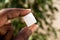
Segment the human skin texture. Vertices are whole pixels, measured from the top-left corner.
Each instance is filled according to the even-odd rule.
[[[14,29],[12,25],[11,22],[8,22],[8,20],[12,19],[20,16],[21,17],[21,16],[24,16],[26,15],[32,11],[30,9],[21,9],[21,8],[6,8],[6,9],[2,9],[2,10],[0,10],[0,35],[2,35],[2,36],[5,35],[4,40],[11,40],[11,37],[12,37]],[[24,28],[22,28],[23,29],[19,31],[15,38],[13,40],[28,40],[29,37],[31,34],[34,33],[34,31],[38,28],[38,25],[37,24],[34,24],[29,27],[24,27]],[[6,33],[7,33],[7,34]],[[5,34],[6,34],[6,35]]]

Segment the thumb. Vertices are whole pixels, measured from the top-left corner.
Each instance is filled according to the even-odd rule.
[[[15,40],[27,40],[31,34],[35,31],[36,31],[36,30],[38,27],[39,26],[35,24],[33,25],[32,26],[23,28],[17,35],[15,38]]]

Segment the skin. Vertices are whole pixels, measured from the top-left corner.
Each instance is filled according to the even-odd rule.
[[[11,40],[11,38],[13,34],[14,29],[12,25],[11,22],[8,22],[8,20],[15,18],[15,17],[19,17],[20,16],[21,17],[21,16],[24,16],[31,12],[31,11],[30,9],[21,9],[21,8],[7,8],[7,9],[2,9],[2,10],[0,10],[0,35],[2,35],[2,36],[5,35],[4,40]],[[18,32],[18,34],[16,36],[13,40],[28,40],[28,39],[31,34],[34,33],[34,31],[36,31],[37,28],[38,28],[38,25],[37,24],[34,24],[29,27],[24,27],[24,28]],[[7,33],[7,34],[6,33]],[[6,34],[6,35],[5,34]]]

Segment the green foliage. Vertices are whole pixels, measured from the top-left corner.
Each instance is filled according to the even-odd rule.
[[[47,34],[38,33],[39,32],[35,33],[30,38],[29,40],[46,40],[47,39],[47,36],[49,34],[50,31],[52,32],[55,34],[55,37],[57,37],[57,35],[55,29],[52,27],[52,20],[54,20],[54,9],[55,11],[58,11],[58,9],[56,7],[53,7],[53,3],[52,0],[9,0],[9,2],[5,3],[4,0],[0,0],[1,3],[0,4],[2,3],[2,5],[4,5],[4,7],[3,6],[0,6],[0,9],[2,9],[2,8],[26,8],[27,9],[28,8],[32,9],[32,11],[38,22],[39,25],[42,30],[45,30],[45,28],[43,28],[48,26],[48,28],[46,29],[46,31],[48,31]],[[25,24],[24,25],[22,25],[23,23],[19,21],[15,20],[12,23],[13,23],[13,25],[15,26],[16,30],[15,30],[15,36],[18,31],[25,26]],[[50,10],[51,14],[47,13]],[[18,18],[18,20],[20,19]],[[48,22],[47,20],[49,20]],[[44,26],[45,24],[46,26]],[[5,0],[6,1],[6,0]],[[49,22],[50,21],[50,22]],[[44,23],[44,24],[43,24]]]
[[[26,26],[26,24],[22,22],[20,17],[18,18],[16,18],[12,20],[12,23],[15,28],[14,35],[15,37],[16,35],[22,28]]]

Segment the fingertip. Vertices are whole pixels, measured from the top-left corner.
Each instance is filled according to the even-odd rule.
[[[31,9],[27,9],[25,10],[31,11]]]
[[[19,15],[24,16],[30,13],[31,11],[31,9],[23,9],[19,12],[22,14]]]
[[[36,23],[35,26],[36,27],[38,28],[38,25]]]

